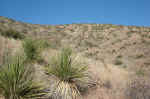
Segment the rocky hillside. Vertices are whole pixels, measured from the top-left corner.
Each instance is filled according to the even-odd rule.
[[[113,85],[113,87],[111,91],[117,90],[121,90],[122,87],[117,88],[119,83],[121,87],[124,81],[125,80],[128,79],[129,73],[142,76],[150,76],[150,71],[149,73],[150,67],[150,32],[150,27],[125,26],[120,25],[104,24],[78,24],[52,25],[47,25],[31,24],[20,22],[10,19],[4,17],[0,17],[0,32],[5,30],[12,29],[24,34],[28,37],[39,38],[44,39],[48,41],[51,47],[51,50],[58,50],[63,47],[65,46],[69,46],[77,53],[88,60],[89,64],[91,67],[91,72],[95,73],[97,75],[99,72],[99,75],[105,75],[104,79],[109,79],[111,84]],[[98,89],[96,92],[98,95],[98,91],[100,93],[104,92],[104,94],[103,94],[105,98],[104,99],[124,99],[125,98],[115,97],[119,94],[115,92],[114,98],[113,96],[107,97],[107,94],[105,93],[106,89],[102,89]],[[102,65],[107,65],[104,67],[108,66],[108,68],[113,71],[109,74],[103,67],[99,67]],[[100,96],[96,96],[92,99],[103,99],[104,98],[98,98]],[[113,81],[114,77],[118,77],[118,81]],[[8,41],[11,43],[15,42],[19,43],[19,41]],[[88,97],[95,96],[91,95],[89,94]],[[96,69],[101,69],[100,71]],[[91,66],[95,65],[95,67]],[[87,97],[84,99],[88,99]]]
[[[150,64],[150,52],[149,54],[150,48],[150,27],[125,26],[120,25],[104,24],[75,24],[55,25],[57,26],[49,25],[30,24],[26,23],[18,22],[14,20],[3,17],[0,17],[0,29],[2,30],[13,29],[25,34],[25,35],[40,38],[47,39],[50,43],[52,47],[53,48],[57,49],[65,45],[71,46],[74,49],[78,52],[82,53],[85,57],[91,58],[95,60],[101,61],[105,61],[107,63],[113,64],[117,65],[122,68],[126,68],[130,70],[140,70],[145,71],[145,67],[148,67]]]

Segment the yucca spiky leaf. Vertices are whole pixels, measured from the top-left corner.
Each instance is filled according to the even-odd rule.
[[[36,99],[41,97],[46,94],[44,93],[46,92],[44,92],[42,87],[38,85],[36,85],[33,81],[33,75],[32,70],[30,66],[25,66],[24,62],[22,61],[21,61],[18,57],[16,62],[15,62],[2,67],[0,71],[0,90],[2,91],[2,95],[6,98],[4,99],[32,99],[36,98]]]
[[[53,75],[59,78],[60,80],[70,82],[74,81],[74,80],[82,78],[87,77],[87,66],[82,66],[82,64],[80,62],[73,60],[72,56],[71,58],[72,51],[68,49],[63,49],[60,55],[57,56],[53,58],[53,59],[50,64],[50,66],[49,64],[46,68],[47,73],[51,75]]]

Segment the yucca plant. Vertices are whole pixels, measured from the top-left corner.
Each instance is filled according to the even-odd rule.
[[[53,56],[53,61],[52,59],[50,63],[46,68],[46,73],[50,75],[52,75],[58,78],[59,79],[56,85],[56,87],[54,91],[55,93],[55,98],[58,99],[77,99],[78,96],[80,96],[80,92],[78,88],[78,83],[80,82],[84,82],[85,78],[87,78],[88,77],[87,72],[87,66],[82,66],[82,64],[80,62],[76,61],[76,59],[72,57],[72,50],[68,48],[64,48],[60,54],[58,56],[54,57]]]
[[[25,65],[24,61],[21,60],[19,56],[16,61],[6,65],[7,66],[3,66],[0,70],[0,93],[1,91],[0,95],[1,93],[5,99],[38,99],[43,98],[41,97],[45,95],[44,89],[40,86],[33,82],[33,74],[32,70],[30,66],[25,66]]]

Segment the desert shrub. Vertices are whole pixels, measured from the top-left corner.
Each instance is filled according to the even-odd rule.
[[[38,44],[40,49],[42,50],[43,49],[47,48],[51,46],[47,40],[46,40],[41,39],[37,41]]]
[[[144,70],[143,70],[139,69],[141,70],[136,71],[136,75],[139,76],[144,76],[145,75]]]
[[[115,61],[115,65],[122,65],[123,64],[121,60],[117,59]]]
[[[130,31],[131,32],[127,32],[127,36],[130,37],[131,37],[133,33]]]
[[[142,54],[137,54],[136,57],[138,59],[144,57],[144,55]]]
[[[131,79],[131,83],[130,81],[128,85],[125,94],[126,92],[127,99],[150,99],[150,80],[148,79],[147,79],[140,77],[141,78],[136,78],[132,80]]]
[[[118,55],[117,58],[122,58],[122,55]]]
[[[16,60],[11,63],[6,65],[7,66],[3,66],[0,70],[0,91],[2,95],[3,95],[5,99],[38,99],[44,96],[45,94],[45,93],[42,87],[38,85],[36,84],[38,83],[33,82],[33,74],[31,66],[25,66],[24,59],[20,58],[22,57],[17,57]]]
[[[23,47],[25,55],[26,55],[26,60],[30,62],[33,62],[36,61],[40,63],[45,61],[41,58],[41,56],[40,55],[42,51],[46,48],[50,47],[50,43],[49,45],[48,41],[41,39],[37,39],[28,38],[24,39],[23,43]]]
[[[0,34],[5,37],[17,39],[24,39],[25,35],[24,37],[24,34],[19,32],[12,29],[10,29],[6,31],[1,31]]]
[[[86,77],[88,76],[87,71],[87,66],[82,66],[82,64],[74,59],[72,56],[72,50],[68,48],[64,48],[61,53],[57,56],[54,56],[49,65],[47,66],[46,67],[46,72],[48,75],[52,75],[56,77],[57,79],[58,77],[58,82],[57,82],[55,90],[54,90],[56,95],[53,97],[55,97],[54,99],[57,97],[57,98],[62,99],[77,99],[77,98],[80,94],[80,90],[82,86],[79,87],[79,83],[81,82],[84,83]]]
[[[40,47],[37,42],[37,40],[34,40],[30,38],[26,39],[23,41],[23,44],[24,52],[26,56],[26,60],[31,61],[35,61],[40,59],[40,51],[39,47]]]

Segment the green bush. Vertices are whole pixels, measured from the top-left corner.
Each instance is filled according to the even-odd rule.
[[[87,72],[87,66],[82,66],[82,64],[74,59],[72,56],[72,50],[68,48],[64,48],[66,49],[63,49],[61,53],[56,57],[53,57],[53,61],[52,59],[51,62],[46,68],[46,72],[48,75],[52,75],[58,78],[59,80],[55,89],[55,94],[57,94],[56,97],[64,97],[61,99],[76,99],[80,94],[80,90],[77,88],[79,88],[78,85],[79,82],[84,82],[84,81],[86,82],[84,78],[86,78],[88,76],[86,70]]]
[[[40,59],[40,51],[39,47],[40,47],[37,42],[37,40],[35,40],[28,38],[29,39],[25,39],[23,42],[23,46],[25,55],[26,55],[26,59],[29,61],[35,61]]]
[[[26,38],[25,40],[24,38],[23,45],[24,53],[25,53],[27,61],[29,61],[34,62],[32,61],[43,62],[44,61],[41,57],[40,55],[42,50],[44,50],[46,48],[50,47],[50,43],[49,45],[48,41],[41,39],[36,39]]]
[[[46,48],[50,47],[50,45],[48,41],[40,39],[40,40],[37,41],[38,44],[41,50]]]
[[[36,84],[38,83],[33,82],[33,74],[31,66],[25,66],[24,60],[21,59],[21,57],[17,57],[17,60],[11,63],[6,65],[7,66],[3,66],[0,70],[0,91],[2,95],[5,99],[31,99],[35,98],[33,99],[38,99],[44,96],[45,94],[45,93],[42,87],[38,85]]]
[[[5,37],[17,39],[24,39],[25,35],[24,37],[24,34],[18,32],[12,29],[10,29],[6,31],[1,31],[0,34]]]

